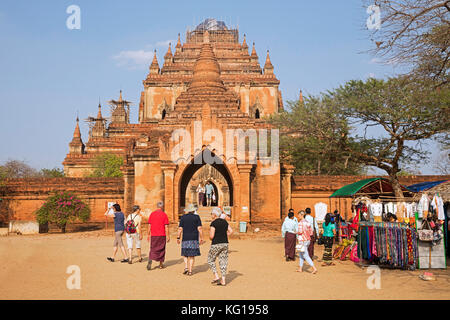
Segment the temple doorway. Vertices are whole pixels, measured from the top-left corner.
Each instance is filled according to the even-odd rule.
[[[210,164],[205,163],[202,155],[210,150],[207,149],[196,157],[197,161],[193,160],[186,168],[183,173],[180,183],[180,202],[179,204],[180,208],[184,208],[187,204],[192,203],[200,207],[206,205],[206,196],[203,203],[199,203],[197,188],[200,183],[204,186],[209,181],[212,185],[214,190],[215,198],[211,205],[224,207],[233,206],[233,183],[229,172],[225,165],[219,163],[220,159],[212,153],[210,157],[214,157],[216,163]]]

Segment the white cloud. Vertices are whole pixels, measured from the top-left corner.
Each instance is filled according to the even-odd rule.
[[[122,51],[118,54],[112,57],[116,62],[117,66],[126,68],[131,70],[148,68],[153,58],[154,52],[153,48],[162,47],[168,47],[169,43],[175,43],[175,40],[168,39],[170,40],[160,41],[156,42],[156,44],[150,44],[145,46],[145,49],[135,50],[126,50]]]
[[[174,44],[176,44],[176,40],[170,39],[168,39],[170,40],[160,41],[155,44],[156,47],[168,47],[169,45],[169,43]]]
[[[369,73],[367,76],[367,78],[376,78],[375,74],[373,73]]]
[[[122,51],[118,54],[112,57],[117,62],[117,66],[122,67],[129,69],[139,69],[147,67],[152,61],[154,52],[150,50],[151,51],[147,51],[140,49],[142,50],[131,51],[133,50]]]
[[[378,58],[374,57],[376,58],[372,58],[369,62],[369,64],[378,64],[382,63],[382,60]]]

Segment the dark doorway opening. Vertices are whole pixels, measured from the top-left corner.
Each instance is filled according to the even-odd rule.
[[[188,185],[194,174],[202,167],[207,164],[205,161],[205,153],[206,155],[206,159],[214,159],[214,163],[208,163],[212,166],[218,170],[222,174],[226,181],[229,189],[229,199],[230,197],[229,205],[233,207],[233,185],[230,173],[220,158],[219,158],[213,153],[207,149],[201,153],[194,158],[184,171],[182,177],[180,181],[179,190],[179,205],[181,208],[186,206],[186,193]],[[215,185],[213,181],[209,181],[212,183],[216,197],[215,204],[219,203],[219,194],[217,186]],[[205,198],[206,201],[206,195]]]

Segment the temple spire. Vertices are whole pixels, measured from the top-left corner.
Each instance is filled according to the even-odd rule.
[[[80,138],[81,140],[81,134],[79,126],[79,118],[77,115],[76,121],[76,125],[73,136],[73,139]]]
[[[205,31],[204,36],[204,42],[203,42],[200,54],[194,66],[193,75],[188,91],[194,92],[195,91],[211,90],[223,92],[226,90],[222,81],[220,77],[220,67],[211,45],[209,42],[209,38],[208,31]]]
[[[150,74],[158,74],[160,70],[158,62],[156,55],[156,48],[154,51],[154,55],[152,63],[150,67]]]
[[[98,110],[97,119],[101,119],[102,117],[101,109],[101,105],[99,101]]]
[[[71,153],[78,154],[82,154],[84,151],[84,145],[81,138],[81,134],[79,126],[79,118],[77,115],[76,122],[76,126],[74,132],[72,141],[69,144],[69,152]]]
[[[302,91],[300,88],[299,98],[299,102],[302,103],[304,102],[303,97]]]
[[[176,46],[176,48],[181,48],[181,47],[180,32],[179,34],[178,32],[178,38]]]
[[[169,43],[168,51],[167,52],[164,57],[164,65],[166,65],[172,63],[172,59],[173,57],[171,49],[171,43]]]
[[[209,33],[207,29],[204,33],[203,38],[203,43],[209,43],[210,41],[209,37]]]
[[[269,54],[269,50],[267,50],[267,54],[264,69],[264,74],[273,74],[274,67],[273,66],[271,62]]]
[[[248,46],[246,42],[246,36],[244,33],[244,40],[243,38],[242,48],[244,49],[248,49]]]
[[[251,62],[256,63],[258,63],[258,56],[256,52],[255,45],[254,41],[253,43],[251,55]]]

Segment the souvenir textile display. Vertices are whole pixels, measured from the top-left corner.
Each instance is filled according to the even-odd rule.
[[[388,267],[415,270],[418,265],[418,246],[417,241],[418,237],[418,233],[415,228],[403,223],[369,222],[360,222],[360,229],[357,237],[358,245],[358,257],[370,262]]]

